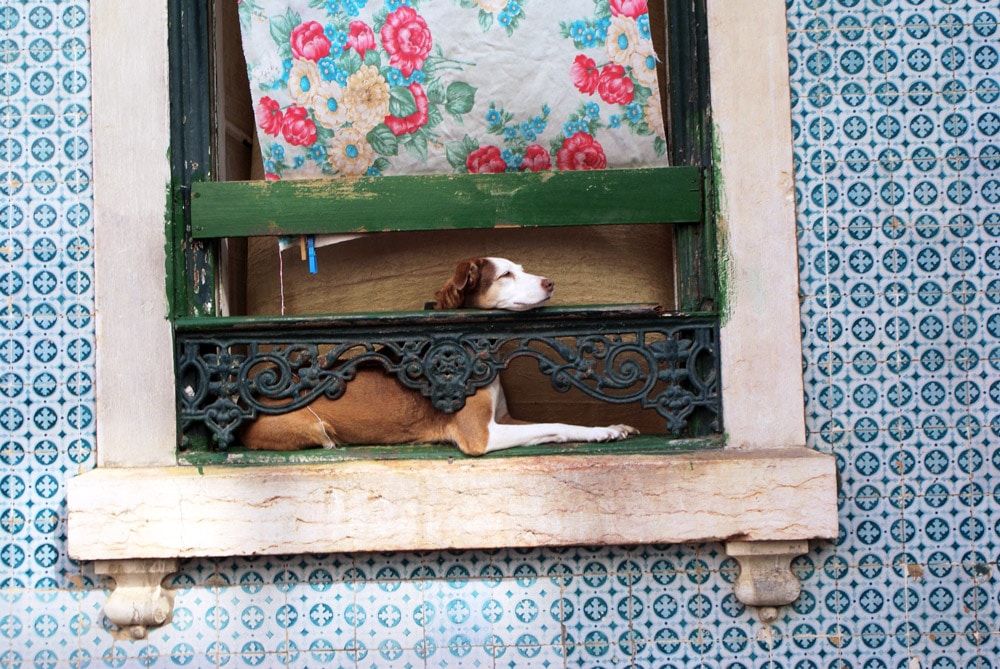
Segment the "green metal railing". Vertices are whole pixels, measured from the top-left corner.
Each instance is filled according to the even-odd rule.
[[[466,398],[491,382],[514,358],[531,358],[559,392],[575,389],[601,401],[619,404],[634,403],[657,412],[663,420],[664,432],[680,438],[701,436],[721,430],[721,402],[716,319],[710,316],[661,315],[653,305],[581,309],[542,309],[527,317],[506,312],[432,312],[271,320],[247,319],[189,319],[177,322],[178,400],[182,430],[189,445],[225,449],[237,439],[240,427],[262,414],[279,414],[302,408],[319,397],[338,398],[359,368],[378,366],[402,384],[427,397],[436,409],[450,414],[464,407]]]

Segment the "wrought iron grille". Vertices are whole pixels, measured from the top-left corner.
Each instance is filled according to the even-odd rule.
[[[713,317],[662,315],[653,306],[579,310],[548,309],[526,315],[492,312],[426,312],[419,314],[255,321],[250,319],[191,319],[176,323],[179,422],[184,445],[199,437],[223,451],[236,440],[240,426],[262,414],[280,414],[302,408],[319,397],[338,398],[361,365],[378,365],[404,385],[426,396],[438,410],[450,413],[463,408],[466,398],[489,383],[516,357],[530,357],[558,391],[577,390],[607,403],[637,403],[662,415],[666,432],[678,436],[699,436],[722,431],[717,322]]]

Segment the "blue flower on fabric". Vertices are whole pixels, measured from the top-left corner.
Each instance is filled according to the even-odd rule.
[[[519,129],[520,133],[525,140],[530,141],[534,141],[537,136],[532,123],[525,121],[520,124]]]
[[[578,130],[579,125],[574,121],[567,121],[563,126],[562,130],[563,134],[567,137],[572,137]]]
[[[367,5],[368,0],[346,0],[346,4],[350,5],[352,7],[356,9],[352,15],[356,15],[359,10],[363,8]]]
[[[517,137],[517,128],[513,126],[508,126],[504,128],[504,138],[507,140],[511,140]]]
[[[609,120],[608,123],[611,128],[621,128],[621,116],[617,114],[612,114],[614,115],[609,116]]]
[[[381,176],[381,171],[373,165],[366,170],[365,175],[371,177],[376,177]]]
[[[504,11],[512,16],[518,15],[521,11],[520,3],[513,0],[508,3],[504,9]]]
[[[276,160],[284,160],[285,156],[284,146],[280,144],[275,143],[271,145],[271,153],[272,157]]]
[[[611,24],[611,19],[607,17],[598,20],[596,27],[597,38],[602,45],[605,41],[606,42],[608,34],[608,30]]]
[[[326,81],[334,81],[343,87],[345,85],[349,75],[347,71],[343,69],[333,57],[328,56],[317,61],[317,66],[321,76]]]
[[[326,7],[328,14],[334,16],[345,12],[351,16],[357,16],[362,8],[367,4],[367,0],[328,0]]]
[[[321,74],[325,80],[334,81],[342,86],[346,85],[349,75],[348,71],[341,67],[337,60],[331,57],[323,58],[318,64]]]
[[[586,33],[588,28],[585,22],[581,20],[575,20],[570,26],[570,37],[576,42],[583,42]]]
[[[506,27],[510,25],[512,21],[512,15],[505,11],[501,11],[497,16],[497,21],[501,26]]]
[[[586,105],[585,110],[588,117],[592,119],[597,119],[600,115],[600,109],[598,104],[594,102],[591,102]]]
[[[348,40],[348,36],[345,32],[338,30],[332,25],[327,25],[324,29],[324,34],[331,43],[333,47],[332,51],[336,52],[343,51],[345,48]]]
[[[650,29],[649,18],[649,14],[641,14],[636,20],[636,21],[640,36],[645,39],[650,39],[651,35]]]
[[[386,6],[390,12],[394,11],[402,6],[411,6],[410,0],[386,0]]]
[[[501,116],[499,111],[492,108],[488,110],[485,116],[486,120],[489,125],[494,125],[500,122]]]
[[[630,122],[637,123],[641,122],[644,118],[644,110],[640,105],[633,103],[627,106],[626,116]]]
[[[533,130],[537,134],[543,133],[547,126],[547,122],[540,116],[536,116],[532,121]],[[549,110],[546,108],[542,111],[547,115]]]
[[[297,169],[301,169],[305,164],[305,156],[297,156],[293,162],[294,168]]]
[[[309,152],[311,158],[316,161],[322,162],[326,160],[326,147],[319,144],[317,144],[310,147]]]
[[[515,153],[510,149],[503,149],[501,152],[501,157],[506,164],[506,172],[517,172],[524,160],[523,156]]]
[[[392,67],[388,69],[386,77],[390,85],[395,86],[408,86],[414,83],[420,84],[424,82],[425,78],[423,70],[415,70],[409,77],[405,76],[399,68]]]

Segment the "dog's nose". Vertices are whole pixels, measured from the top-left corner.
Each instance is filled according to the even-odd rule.
[[[548,278],[544,278],[541,280],[541,284],[544,290],[551,293],[554,289],[554,282]]]

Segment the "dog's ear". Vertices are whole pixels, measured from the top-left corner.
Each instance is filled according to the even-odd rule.
[[[481,268],[484,261],[480,257],[461,261],[457,266],[454,276],[435,294],[434,309],[456,309],[464,306],[466,295],[478,286]]]

